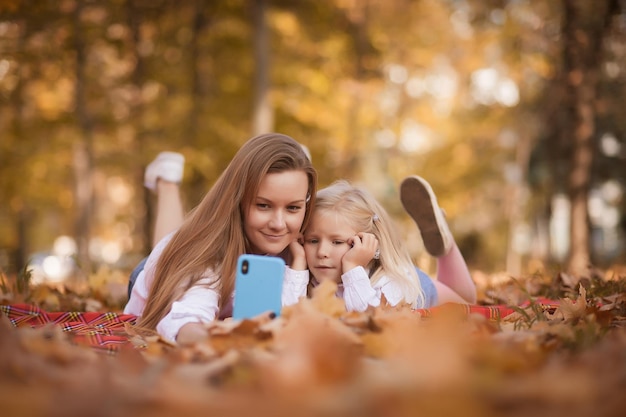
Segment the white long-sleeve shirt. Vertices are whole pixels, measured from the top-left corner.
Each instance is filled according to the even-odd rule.
[[[174,342],[179,331],[187,323],[208,323],[220,316],[225,316],[232,313],[232,298],[223,304],[221,312],[219,308],[219,291],[209,285],[216,282],[217,277],[214,271],[208,270],[205,275],[172,304],[170,311],[165,315],[157,325],[156,330],[163,337]],[[141,316],[145,308],[149,292],[154,279],[157,262],[173,235],[172,233],[161,240],[155,247],[149,256],[133,287],[130,298],[123,313]],[[306,289],[309,279],[309,271],[296,271],[286,266],[284,277],[282,296],[282,305],[290,305],[296,303],[300,296],[306,296]]]
[[[366,310],[370,306],[375,307],[379,307],[383,294],[388,303],[393,306],[399,304],[404,298],[402,290],[400,286],[386,276],[382,276],[373,286],[366,271],[361,265],[348,271],[341,276],[342,282],[338,287],[337,296],[344,299],[347,311],[356,311],[361,312]],[[302,289],[300,281],[292,284],[292,290],[303,291],[302,293],[292,293],[288,299],[297,301],[301,296],[306,296],[306,285]],[[309,271],[298,271],[306,276],[307,284],[309,280]],[[285,285],[289,282],[291,276],[285,274]],[[283,301],[285,294],[285,289],[283,289]]]
[[[379,307],[383,294],[390,306],[395,306],[404,300],[404,295],[401,287],[395,282],[391,280],[386,276],[381,276],[373,286],[366,271],[361,265],[348,271],[342,275],[343,294],[338,294],[343,297],[347,310],[360,312],[364,311],[370,306],[375,307]]]

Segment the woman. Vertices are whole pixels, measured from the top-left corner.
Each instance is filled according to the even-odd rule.
[[[155,329],[167,339],[187,342],[206,337],[205,323],[231,314],[237,258],[246,253],[280,256],[287,264],[286,273],[296,280],[307,265],[293,265],[289,246],[296,243],[310,216],[310,209],[314,203],[317,185],[317,174],[305,152],[298,142],[285,135],[272,133],[254,137],[244,144],[198,206],[186,218],[178,230],[161,239],[147,259],[143,273],[138,276],[124,313],[141,315],[138,325],[150,329]]]

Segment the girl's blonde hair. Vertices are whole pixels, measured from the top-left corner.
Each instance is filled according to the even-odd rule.
[[[244,230],[244,212],[257,196],[260,184],[266,174],[293,171],[302,171],[308,176],[308,186],[304,220],[300,230],[304,230],[311,216],[311,208],[316,202],[317,174],[301,145],[289,136],[273,133],[252,137],[240,149],[197,207],[193,209],[165,248],[157,263],[154,279],[146,306],[138,325],[153,330],[171,308],[174,301],[210,271],[214,271],[218,277],[212,285],[220,292],[220,307],[228,300],[234,289],[235,272],[238,256],[251,250]]]
[[[413,307],[424,305],[424,294],[415,268],[407,248],[401,242],[395,225],[387,212],[370,193],[363,189],[352,185],[346,181],[340,180],[319,191],[314,209],[314,215],[323,211],[331,211],[340,216],[357,232],[364,232],[373,234],[378,239],[380,254],[379,259],[373,259],[367,266],[372,284],[376,282],[384,275],[401,286],[405,301]]]

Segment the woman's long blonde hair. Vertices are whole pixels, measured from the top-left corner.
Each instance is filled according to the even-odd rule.
[[[376,282],[384,275],[401,286],[406,303],[414,307],[424,305],[424,294],[415,268],[407,248],[401,241],[395,225],[387,212],[370,193],[363,189],[352,185],[348,181],[340,180],[319,191],[314,209],[314,215],[321,212],[332,212],[342,217],[354,231],[372,233],[378,239],[380,254],[379,259],[373,259],[367,266],[372,284]]]
[[[273,133],[254,137],[246,142],[235,155],[230,163],[197,207],[191,211],[181,227],[174,235],[159,258],[146,306],[138,325],[148,329],[155,329],[160,320],[170,311],[173,302],[182,296],[184,292],[210,271],[214,271],[218,277],[212,285],[220,292],[220,308],[233,292],[236,266],[238,256],[249,251],[249,244],[244,232],[244,212],[256,197],[262,180],[266,174],[290,171],[303,171],[308,177],[307,199],[305,213],[301,231],[308,225],[312,207],[315,203],[317,184],[317,174],[301,145],[289,136]]]

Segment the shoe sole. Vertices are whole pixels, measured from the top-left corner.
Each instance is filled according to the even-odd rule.
[[[445,254],[445,243],[437,222],[437,218],[434,210],[433,201],[437,202],[431,187],[414,177],[408,177],[403,180],[400,186],[400,198],[404,208],[414,221],[420,230],[424,246],[430,255],[437,257]]]

